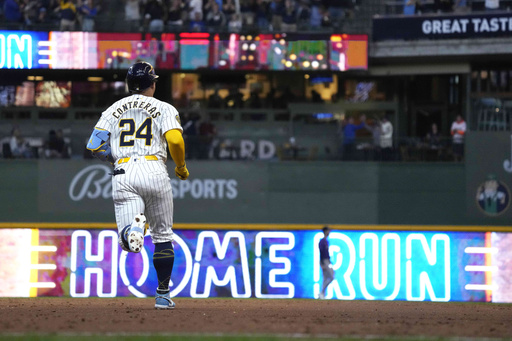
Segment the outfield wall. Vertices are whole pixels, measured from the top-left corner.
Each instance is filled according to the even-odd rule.
[[[188,181],[171,180],[174,188],[176,223],[299,224],[400,224],[423,225],[506,225],[499,217],[487,218],[483,213],[481,219],[469,219],[466,208],[465,168],[463,164],[426,164],[314,162],[288,162],[190,161],[188,165],[191,173]],[[17,160],[0,162],[0,178],[2,182],[0,189],[0,222],[59,222],[82,223],[94,222],[109,223],[114,222],[114,212],[111,194],[111,168],[104,163],[94,160]],[[168,162],[169,169],[173,169],[172,164]]]
[[[331,259],[336,278],[327,289],[326,298],[344,300],[376,300],[512,302],[512,285],[509,280],[512,272],[511,256],[512,233],[488,232],[469,232],[443,231],[424,231],[372,230],[370,225],[366,231],[333,230],[329,236]],[[213,297],[256,298],[317,298],[322,280],[319,264],[318,242],[324,236],[319,230],[249,230],[237,229],[217,230],[189,229],[175,231],[175,261],[171,285],[171,296],[202,298]],[[153,244],[148,236],[145,240],[145,247],[140,254],[126,253],[117,245],[117,231],[110,229],[6,229],[0,229],[0,249],[4,255],[0,267],[0,296],[32,297],[39,296],[104,297],[134,296],[139,297],[153,296],[158,283],[152,263]]]

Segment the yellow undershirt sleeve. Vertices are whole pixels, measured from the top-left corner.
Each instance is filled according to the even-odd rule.
[[[178,167],[185,165],[185,145],[184,140],[182,136],[182,132],[177,129],[173,129],[165,132],[165,137],[167,141],[170,153],[173,160]]]

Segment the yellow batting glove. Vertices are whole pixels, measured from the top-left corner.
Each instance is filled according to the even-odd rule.
[[[182,180],[186,180],[189,176],[189,172],[187,168],[186,169],[186,164],[182,164],[184,165],[179,167],[177,166],[176,165],[175,171],[175,175]]]

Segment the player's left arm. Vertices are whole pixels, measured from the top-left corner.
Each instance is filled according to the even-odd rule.
[[[177,129],[171,129],[164,134],[168,145],[171,156],[176,165],[175,170],[176,176],[182,180],[186,180],[189,176],[189,172],[186,166],[185,159],[185,145],[182,134],[181,130]]]
[[[92,133],[86,148],[91,151],[94,156],[98,158],[102,161],[108,161],[112,164],[115,163],[111,154],[111,149],[109,144],[110,136],[110,132],[101,128],[95,127]]]

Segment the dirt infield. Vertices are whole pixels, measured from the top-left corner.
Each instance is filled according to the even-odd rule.
[[[399,335],[403,336],[484,337],[504,338],[512,336],[512,305],[464,303],[428,303],[369,301],[270,300],[244,299],[176,299],[177,308],[170,311],[153,310],[154,299],[117,298],[113,299],[100,298],[86,299],[52,298],[2,298],[0,302],[0,333],[107,333],[198,333],[257,334],[262,335],[279,334],[335,335],[340,336],[359,335],[388,336]]]

